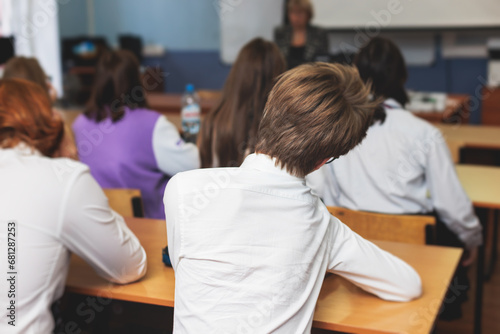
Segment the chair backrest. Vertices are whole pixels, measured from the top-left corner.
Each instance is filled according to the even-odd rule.
[[[385,214],[352,210],[336,207],[328,207],[329,212],[340,220],[358,234],[367,239],[392,241],[416,244],[434,243],[434,231],[436,222],[435,217],[431,216],[413,215],[403,215]]]
[[[107,197],[109,202],[109,206],[115,211],[124,217],[144,217],[143,207],[142,202],[141,191],[137,189],[111,189],[103,189],[105,194]]]

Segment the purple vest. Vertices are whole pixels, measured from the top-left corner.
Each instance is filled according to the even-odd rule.
[[[103,188],[132,188],[141,190],[144,207],[145,217],[161,219],[165,218],[163,203],[163,197],[165,188],[170,176],[166,175],[159,170],[153,149],[153,131],[160,114],[151,110],[143,109],[127,110],[123,118],[113,124],[109,118],[97,123],[81,114],[75,121],[73,127],[75,138],[79,153],[80,160],[89,166],[92,175]]]

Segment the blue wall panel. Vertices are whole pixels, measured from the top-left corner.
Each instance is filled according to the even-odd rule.
[[[88,33],[88,25],[87,6],[86,1],[82,0],[71,0],[63,2],[59,2],[58,9],[58,15],[60,35],[62,37],[72,37],[80,35],[84,35]]]
[[[180,92],[184,91],[185,86],[188,82],[194,84],[197,89],[206,89],[217,90],[221,89],[230,70],[230,66],[222,64],[220,60],[220,56],[218,51],[180,51],[167,53],[164,57],[145,58],[144,64],[150,66],[159,66],[168,74],[165,86],[167,92]]]
[[[154,43],[162,45],[168,50],[218,50],[220,42],[219,25],[219,17],[213,0],[145,0],[141,1],[133,0],[94,0],[95,12],[95,26],[96,34],[105,36],[112,45],[117,43],[117,35],[131,33],[142,36],[146,44]]]

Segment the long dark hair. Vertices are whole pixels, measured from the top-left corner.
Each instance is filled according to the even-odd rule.
[[[133,53],[125,50],[121,50],[104,53],[101,57],[97,66],[96,75],[91,96],[84,112],[87,117],[99,122],[109,117],[115,122],[122,118],[125,112],[125,108],[135,109],[139,108],[143,108],[147,106],[145,94],[140,78],[139,63]]]
[[[267,99],[276,77],[286,70],[286,62],[277,46],[273,43],[258,38],[251,41],[242,48],[232,68],[224,87],[220,101],[204,119],[198,141],[201,163],[202,167],[213,167],[214,161],[218,161],[217,165],[221,167],[234,166],[239,166],[242,162],[247,151],[254,153],[258,128]]]
[[[366,82],[371,83],[371,87],[374,97],[382,99],[393,98],[403,106],[409,101],[405,88],[405,84],[408,77],[408,74],[404,58],[397,45],[389,39],[381,37],[375,37],[360,49],[353,62],[358,68],[361,78]]]
[[[376,37],[371,40],[363,47],[359,51],[354,61],[355,64],[358,68],[361,77],[365,82],[370,81],[372,85],[372,90],[375,96],[394,99],[404,106],[408,101],[408,96],[404,86],[408,77],[405,61],[397,45],[389,39],[380,37]]]

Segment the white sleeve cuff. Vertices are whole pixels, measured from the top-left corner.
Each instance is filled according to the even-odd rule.
[[[179,172],[200,168],[199,154],[197,147],[193,144],[187,143],[181,138],[177,129],[173,124],[169,122],[165,116],[161,116],[157,121],[154,128],[152,142],[153,150],[157,163],[159,169],[164,173],[170,176],[172,176]]]

